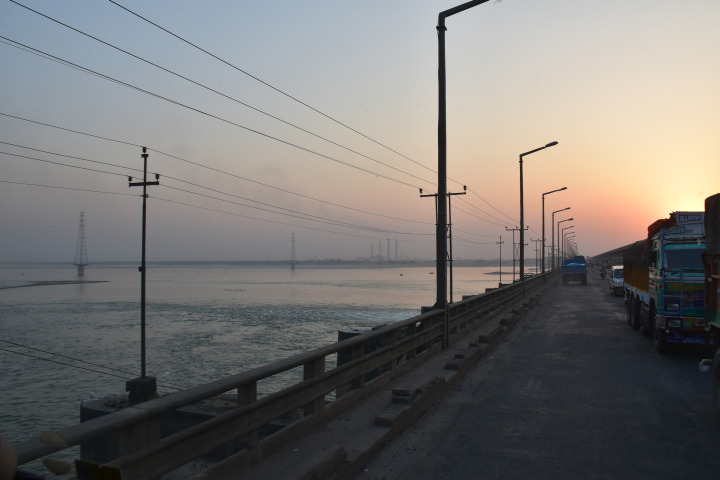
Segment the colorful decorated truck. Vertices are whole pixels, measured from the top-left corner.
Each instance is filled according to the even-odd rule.
[[[703,256],[705,272],[706,297],[705,295],[707,328],[708,334],[715,347],[713,366],[713,388],[715,405],[720,411],[720,313],[717,308],[720,301],[720,193],[705,199],[705,214],[706,250]]]
[[[708,339],[705,329],[705,278],[702,255],[705,250],[704,212],[674,212],[666,219],[660,219],[649,226],[647,239],[630,245],[624,253],[625,294],[628,323],[653,339],[655,348],[659,353],[665,353],[671,344],[707,345]]]

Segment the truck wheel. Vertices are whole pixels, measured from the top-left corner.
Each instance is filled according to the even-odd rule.
[[[630,305],[631,311],[631,325],[634,330],[638,330],[640,328],[639,317],[639,301],[637,298],[633,298]]]
[[[716,409],[720,410],[720,348],[716,348],[714,358],[712,370],[713,382],[713,391],[714,401]]]
[[[627,324],[630,326],[632,324],[631,305],[631,299],[627,298],[625,302],[626,306],[626,314]]]
[[[669,345],[666,339],[665,332],[661,329],[655,329],[655,335],[653,336],[655,349],[658,353],[663,354],[667,353],[669,349]]]
[[[654,303],[649,306],[646,320],[648,329],[648,336],[654,339],[655,329],[655,315],[656,317],[655,307]]]
[[[640,327],[640,333],[645,337],[650,337],[650,331],[648,323],[648,310],[644,305],[641,309],[641,313],[639,321]]]

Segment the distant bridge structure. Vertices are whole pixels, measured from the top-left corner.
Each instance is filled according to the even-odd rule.
[[[598,264],[602,266],[623,265],[623,256],[625,252],[633,243],[599,254],[592,256],[591,259],[593,263]]]

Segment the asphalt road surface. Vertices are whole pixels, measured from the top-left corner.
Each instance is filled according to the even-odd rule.
[[[710,375],[699,372],[698,363],[709,354],[690,349],[676,349],[665,355],[656,354],[651,341],[627,326],[623,298],[610,296],[606,279],[602,280],[596,270],[590,270],[588,286],[574,285],[552,287],[540,305],[519,323],[503,344],[479,363],[441,403],[383,449],[358,478],[427,480],[451,479],[720,479],[720,413],[713,408]]]

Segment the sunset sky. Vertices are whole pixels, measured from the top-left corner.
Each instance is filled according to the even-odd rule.
[[[149,171],[160,174],[160,185],[148,187],[148,260],[281,260],[290,258],[292,233],[298,259],[355,258],[387,253],[388,238],[401,259],[433,259],[435,254],[434,198],[419,196],[437,192],[438,52],[436,27],[438,13],[464,2],[417,0],[343,2],[297,1],[75,0],[1,0],[0,19],[0,261],[74,261],[80,211],[85,213],[89,262],[140,259],[142,188],[128,186],[128,176],[141,181],[141,145],[149,149]],[[519,226],[519,154],[558,140],[558,145],[524,157],[524,186],[527,257],[533,257],[542,229],[542,192],[568,187],[546,197],[546,240],[550,245],[551,212],[567,207],[555,220],[570,218],[580,254],[593,255],[642,239],[649,224],[673,211],[702,211],[705,198],[720,191],[720,8],[718,0],[492,0],[447,19],[448,191],[469,193],[451,197],[454,259],[498,258],[501,235],[503,259],[511,255],[512,229]]]

